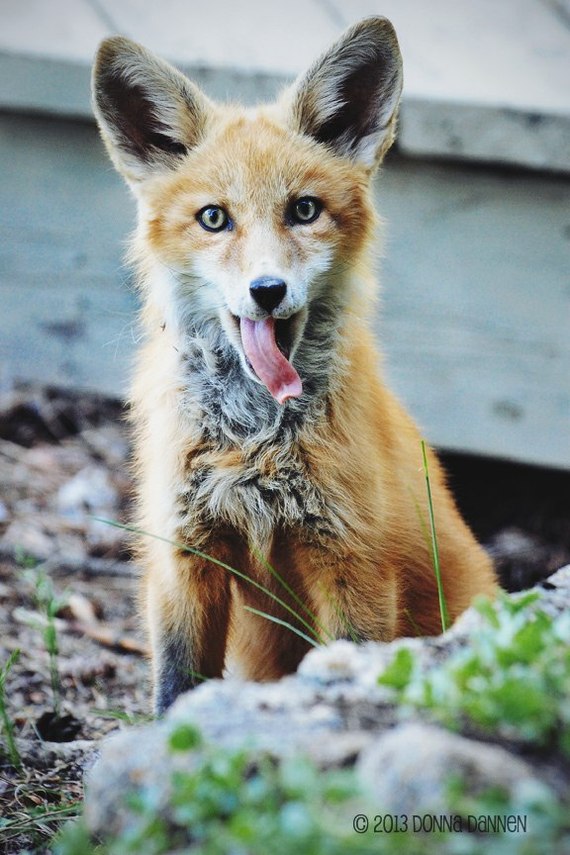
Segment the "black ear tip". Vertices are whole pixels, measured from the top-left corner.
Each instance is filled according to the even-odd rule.
[[[103,40],[99,45],[95,58],[95,68],[100,69],[107,65],[114,62],[120,57],[128,57],[139,56],[143,51],[140,45],[126,37],[119,35],[114,35]]]
[[[105,100],[107,92],[125,76],[125,69],[134,62],[139,63],[147,53],[143,47],[126,37],[116,35],[104,39],[99,46],[95,58],[92,71],[92,89],[96,102]]]
[[[343,41],[350,41],[362,39],[368,40],[378,46],[383,46],[388,44],[394,53],[399,53],[399,45],[398,40],[394,26],[388,18],[381,16],[371,16],[361,20],[346,32]]]
[[[395,29],[391,21],[387,18],[383,16],[369,16],[358,22],[354,27],[355,32],[362,31],[373,32],[379,35],[396,37],[396,33]]]

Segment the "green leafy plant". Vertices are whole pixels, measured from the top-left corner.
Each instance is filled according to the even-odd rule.
[[[453,855],[486,855],[491,851],[496,855],[558,855],[570,851],[570,823],[567,808],[550,788],[537,782],[530,782],[518,787],[511,795],[499,787],[492,787],[476,795],[470,792],[464,779],[451,775],[447,782],[447,801],[449,813],[463,817],[463,826],[472,832],[468,835],[462,834],[457,848],[452,848]],[[520,822],[522,830],[493,834],[486,830],[495,817],[502,819],[510,818],[515,826]],[[483,831],[480,837],[473,834],[475,830]]]
[[[379,678],[379,682],[394,689],[400,701],[429,709],[433,715],[448,725],[457,726],[465,719],[488,731],[500,729],[508,736],[526,742],[540,745],[555,744],[570,756],[570,615],[564,614],[554,618],[536,606],[537,594],[530,593],[520,597],[501,596],[495,603],[480,599],[476,605],[482,618],[481,627],[471,635],[469,644],[456,650],[444,663],[424,671],[409,649],[400,647],[393,661]]]
[[[49,659],[50,679],[54,713],[59,716],[61,701],[61,686],[58,667],[59,649],[56,624],[56,616],[63,604],[55,595],[52,581],[35,559],[21,551],[18,555],[18,562],[24,570],[25,575],[33,586],[35,595],[36,606],[42,620],[37,622],[38,626],[43,632],[43,640]]]
[[[169,735],[169,748],[176,755],[192,752],[185,769],[183,761],[172,775],[167,805],[151,786],[128,797],[129,821],[123,824],[123,831],[96,844],[91,840],[83,819],[66,827],[53,848],[54,855],[165,855],[170,852],[191,855],[289,855],[296,852],[306,855],[447,855],[485,855],[489,850],[504,855],[559,855],[568,841],[568,822],[561,803],[548,787],[521,788],[514,797],[495,789],[474,797],[461,778],[450,779],[448,787],[449,812],[463,816],[526,816],[529,824],[524,837],[506,832],[488,833],[482,837],[467,833],[415,833],[410,818],[405,833],[377,833],[379,806],[371,804],[360,788],[353,769],[319,770],[310,760],[293,755],[279,761],[258,751],[226,751],[204,742],[198,730],[190,724],[179,724]],[[364,816],[369,821],[366,831],[353,820]]]
[[[124,834],[97,847],[91,845],[83,823],[76,823],[65,830],[54,850],[59,855],[75,855],[79,852],[107,855],[123,855],[143,852],[147,855],[158,855],[175,851],[217,855],[233,852],[251,855],[288,855],[296,851],[313,855],[343,855],[373,851],[369,842],[359,837],[352,829],[352,817],[356,810],[357,784],[353,773],[345,770],[321,772],[310,761],[295,757],[279,763],[267,755],[224,750],[204,745],[198,731],[190,725],[179,725],[169,736],[170,750],[178,754],[193,750],[198,763],[188,771],[173,772],[167,813],[158,810],[152,792],[142,794],[128,800],[135,817]]]

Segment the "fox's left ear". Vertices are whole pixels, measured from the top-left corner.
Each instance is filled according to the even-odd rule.
[[[196,86],[173,67],[133,41],[119,35],[104,40],[98,50],[92,76],[93,108],[105,143],[115,166],[133,188],[150,175],[157,172],[175,168],[181,159],[203,136],[212,105]]]
[[[348,30],[294,85],[292,93],[292,122],[297,129],[345,156],[371,169],[380,161],[394,140],[398,106],[403,83],[402,62],[397,38],[392,24],[383,17],[371,17],[360,22]]]

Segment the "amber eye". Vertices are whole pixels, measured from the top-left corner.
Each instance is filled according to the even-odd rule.
[[[227,212],[220,206],[211,205],[205,207],[198,212],[196,217],[200,225],[206,230],[212,232],[218,232],[230,227],[230,221]]]
[[[289,215],[292,222],[300,224],[306,224],[314,222],[319,216],[322,210],[322,203],[317,199],[313,197],[302,197],[292,203],[289,209]]]

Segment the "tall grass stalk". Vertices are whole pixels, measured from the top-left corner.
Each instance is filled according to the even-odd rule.
[[[9,842],[17,839],[21,835],[32,836],[35,840],[36,845],[33,850],[23,850],[24,855],[33,853],[59,851],[45,848],[53,839],[55,833],[59,830],[64,820],[77,820],[81,815],[81,802],[76,801],[71,804],[58,807],[45,802],[42,806],[19,812],[14,818],[0,819],[0,840],[8,846]],[[1,852],[15,852],[16,850],[8,847]],[[79,850],[75,850],[74,855],[80,855]],[[31,792],[37,799],[42,798],[36,794]],[[44,842],[44,846],[40,845],[40,841]]]
[[[18,770],[22,768],[22,763],[19,751],[14,736],[14,724],[7,710],[6,699],[6,679],[11,669],[18,659],[20,655],[20,649],[16,649],[10,655],[4,667],[0,671],[0,717],[5,735],[9,758],[12,765]]]
[[[252,552],[254,556],[269,572],[281,585],[293,599],[311,619],[316,627],[323,635],[318,639],[319,643],[323,643],[323,638],[326,636],[330,640],[334,640],[334,636],[319,622],[317,617],[308,607],[280,574],[262,554],[259,550],[252,548]]]
[[[55,620],[59,605],[55,598],[51,581],[44,573],[39,572],[36,579],[36,598],[39,608],[45,613],[46,623],[43,633],[44,643],[49,657],[50,679],[54,712],[58,716],[60,711],[61,691],[58,662],[59,650]]]
[[[357,643],[361,640],[354,626],[348,618],[339,600],[334,598],[333,594],[329,594],[321,585],[321,590],[336,616],[341,626],[352,642]]]
[[[431,542],[432,556],[437,585],[442,630],[444,633],[450,624],[448,614],[442,582],[440,561],[436,530],[428,461],[425,441],[422,439],[421,444],[423,463],[423,467],[426,484],[431,535]]]
[[[423,634],[420,628],[409,609],[405,609],[404,612],[411,626],[417,637],[419,637]]]
[[[319,645],[316,641],[308,636],[300,630],[286,621],[275,616],[252,607],[245,605],[244,609],[279,625],[287,628],[306,641],[313,647],[318,647]]]

